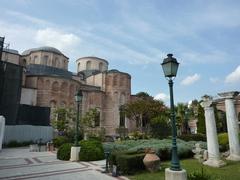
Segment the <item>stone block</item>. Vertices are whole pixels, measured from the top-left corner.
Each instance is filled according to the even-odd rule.
[[[186,170],[183,169],[179,171],[174,171],[169,168],[166,168],[165,171],[165,180],[187,180],[187,175]]]

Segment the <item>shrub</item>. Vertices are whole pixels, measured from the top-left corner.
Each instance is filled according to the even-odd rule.
[[[142,154],[122,154],[116,157],[117,168],[119,169],[120,173],[122,172],[124,174],[132,174],[136,172],[137,171],[145,169],[145,167],[143,163],[143,158],[144,160],[145,153],[140,153]]]
[[[205,141],[206,143],[206,135],[202,134],[184,134],[178,137],[178,138],[183,140],[186,141]]]
[[[67,137],[63,136],[57,136],[57,137],[53,139],[53,143],[56,148],[57,146],[57,148],[66,143],[69,143],[69,139]]]
[[[228,133],[221,133],[219,134],[218,135],[218,140],[220,147],[220,151],[225,151],[229,149],[229,144]],[[240,138],[240,132],[239,134],[239,140]]]
[[[72,144],[70,143],[66,143],[62,145],[61,145],[58,150],[57,153],[57,159],[62,160],[68,160],[70,159],[71,149]]]
[[[80,144],[81,148],[79,155],[79,159],[82,161],[92,161],[104,159],[104,152],[102,144],[100,141],[92,140],[83,140],[79,142],[81,143]]]
[[[116,151],[110,154],[109,161],[111,167],[113,166],[111,165],[116,165],[118,170],[120,174],[132,174],[138,171],[145,169],[145,167],[143,163],[143,158],[145,157],[145,153],[141,152],[134,151],[124,152],[126,151],[118,152],[120,151]]]

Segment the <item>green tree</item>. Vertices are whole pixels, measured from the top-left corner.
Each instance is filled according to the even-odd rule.
[[[186,133],[187,132],[186,125],[184,124],[188,123],[184,121],[186,121],[186,117],[185,113],[187,110],[188,109],[187,104],[182,103],[178,103],[175,109],[176,111],[176,120],[178,125],[180,129],[181,134],[182,133]]]
[[[197,127],[197,132],[200,133],[205,134],[206,132],[205,119],[204,110],[202,106],[201,107],[200,103],[198,103],[198,111],[197,116],[198,120]]]
[[[51,121],[51,125],[60,132],[62,132],[64,134],[68,131],[70,130],[72,124],[76,119],[76,111],[74,109],[70,108],[58,108],[54,110]]]
[[[140,92],[136,94],[136,96],[142,99],[149,99],[153,100],[153,97],[151,96],[146,92]]]
[[[162,101],[155,100],[151,99],[141,99],[143,98],[130,102],[125,105],[125,113],[126,115],[129,119],[134,121],[141,127],[147,126],[152,118],[156,117],[164,113],[168,112],[168,108],[166,107]]]
[[[85,113],[85,114],[81,119],[81,124],[85,125],[84,126],[93,128],[97,126],[99,126],[100,117],[99,114],[99,110],[98,112],[97,108],[92,108],[90,109],[89,110],[89,111]]]
[[[166,114],[162,113],[162,114],[158,116],[151,119],[150,123],[151,131],[151,135],[155,138],[164,138],[170,135],[171,135],[171,127],[170,123],[169,118]]]

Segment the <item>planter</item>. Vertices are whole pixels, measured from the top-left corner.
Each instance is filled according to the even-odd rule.
[[[147,170],[151,171],[149,172],[154,172],[158,170],[159,170],[160,164],[160,159],[156,154],[154,151],[148,151],[143,160],[143,162]]]

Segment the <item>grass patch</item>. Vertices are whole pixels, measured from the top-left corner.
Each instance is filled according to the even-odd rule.
[[[186,160],[181,160],[181,167],[186,170],[188,174],[191,173],[198,171],[200,172],[202,167],[203,167],[204,173],[206,173],[212,175],[217,180],[229,180],[227,179],[234,180],[239,180],[240,178],[240,162],[238,162],[226,161],[227,165],[223,167],[219,168],[214,168],[207,166],[201,165],[197,160],[193,159],[184,159]],[[164,174],[165,168],[171,167],[170,166],[170,162],[168,161],[166,162],[161,162],[161,170],[157,172],[153,173],[151,173],[147,171],[143,171],[133,176],[128,176],[129,179],[134,180],[164,180],[165,178],[165,172]]]

